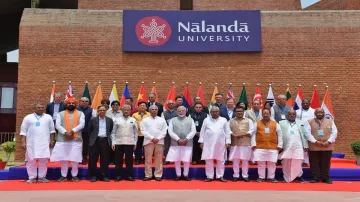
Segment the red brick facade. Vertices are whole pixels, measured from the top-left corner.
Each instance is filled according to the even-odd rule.
[[[141,82],[145,82],[146,91],[149,92],[155,80],[160,100],[164,101],[169,91],[171,82],[175,80],[177,94],[182,94],[186,81],[190,82],[190,90],[193,97],[196,93],[199,81],[203,82],[206,101],[209,102],[216,81],[221,92],[226,93],[229,82],[233,83],[233,90],[237,97],[240,93],[242,83],[245,82],[249,101],[254,96],[256,83],[260,83],[263,99],[267,94],[268,84],[272,82],[275,95],[286,91],[286,84],[290,84],[292,95],[295,99],[298,84],[302,84],[305,97],[311,97],[313,85],[317,83],[321,101],[325,91],[324,86],[329,84],[339,133],[334,151],[344,153],[349,157],[353,157],[349,145],[353,140],[359,140],[360,122],[358,112],[354,112],[360,99],[358,79],[360,75],[358,68],[360,51],[360,25],[360,12],[347,11],[337,12],[262,12],[263,40],[263,53],[211,53],[205,54],[197,53],[122,53],[122,11],[52,10],[39,10],[25,9],[20,28],[20,46],[17,118],[17,133],[24,115],[33,112],[33,102],[41,99],[44,103],[48,102],[52,81],[55,80],[57,91],[66,92],[68,80],[72,81],[76,97],[81,96],[86,81],[88,81],[91,95],[95,93],[98,81],[102,81],[103,95],[109,95],[114,80],[116,80],[119,94],[123,91],[125,81],[128,81],[132,97],[136,98]],[[23,159],[24,151],[18,146],[15,159]],[[163,5],[165,9],[177,8]],[[86,5],[80,0],[78,5]]]

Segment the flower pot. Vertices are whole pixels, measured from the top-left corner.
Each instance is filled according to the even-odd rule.
[[[4,170],[6,166],[7,162],[2,162],[4,161],[0,162],[0,170]]]
[[[359,167],[360,165],[360,156],[357,156],[356,159],[356,163]]]

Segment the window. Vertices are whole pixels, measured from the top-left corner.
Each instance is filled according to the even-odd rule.
[[[193,10],[193,0],[180,0],[180,10]]]
[[[16,113],[16,109],[17,91],[17,84],[15,83],[0,83],[0,113]]]

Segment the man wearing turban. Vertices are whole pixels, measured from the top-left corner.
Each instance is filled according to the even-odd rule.
[[[85,123],[85,115],[80,111],[76,110],[77,102],[75,98],[70,98],[65,100],[66,110],[59,113],[56,120],[56,129],[58,130],[58,134],[56,139],[56,143],[51,156],[50,160],[53,162],[61,162],[61,176],[58,181],[62,182],[67,180],[68,168],[70,162],[72,167],[71,173],[72,177],[72,181],[79,181],[78,174],[78,166],[81,161],[82,163],[82,145],[83,143],[81,131],[84,127]]]

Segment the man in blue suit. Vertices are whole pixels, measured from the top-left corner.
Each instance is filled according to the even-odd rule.
[[[224,107],[220,108],[220,116],[227,119],[227,121],[228,121],[233,118],[235,117],[235,111],[234,113],[235,106],[234,99],[232,98],[228,98],[226,101],[226,107]]]
[[[61,101],[61,93],[55,93],[54,96],[54,101],[47,104],[46,109],[46,114],[49,114],[52,118],[55,124],[56,119],[58,115],[61,111],[64,111],[66,107],[64,103],[64,102]]]

